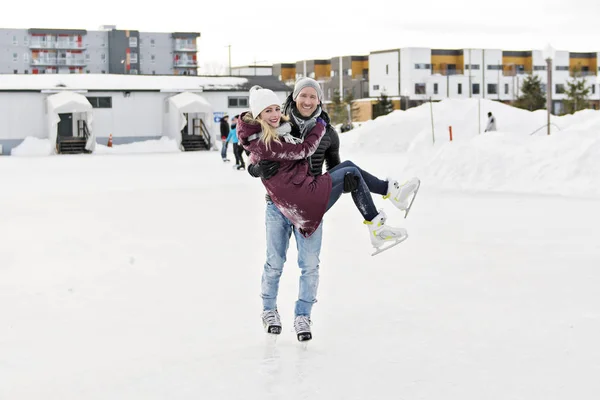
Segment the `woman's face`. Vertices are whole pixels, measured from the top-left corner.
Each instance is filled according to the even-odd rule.
[[[271,105],[263,110],[259,115],[260,119],[266,122],[271,126],[275,128],[279,127],[280,122],[281,118],[281,110],[280,106],[276,105]]]

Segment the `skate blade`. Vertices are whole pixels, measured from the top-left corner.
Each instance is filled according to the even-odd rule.
[[[405,217],[405,220],[410,210],[418,192],[420,187],[421,182],[419,181],[417,187],[413,193],[412,197],[406,210],[405,211],[404,219]]]
[[[302,332],[304,333],[299,333],[297,334],[297,338],[299,342],[307,342],[311,340],[312,340],[312,333],[310,332]]]
[[[279,326],[265,326],[265,332],[271,335],[280,335],[282,330],[283,329]]]
[[[392,248],[406,240],[408,237],[408,235],[405,236],[399,239],[394,242],[389,242],[390,244],[384,246],[386,247],[381,247],[377,248],[375,252],[370,255],[374,256]]]

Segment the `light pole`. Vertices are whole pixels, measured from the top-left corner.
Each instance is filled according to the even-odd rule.
[[[548,44],[544,51],[544,57],[546,62],[547,74],[546,102],[547,112],[547,135],[550,135],[551,131],[551,127],[550,122],[552,106],[552,64],[553,50],[552,45]]]

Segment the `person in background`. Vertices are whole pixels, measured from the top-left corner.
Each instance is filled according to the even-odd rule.
[[[225,115],[221,118],[220,123],[220,132],[222,143],[221,155],[224,162],[226,162],[230,161],[227,157],[227,139],[230,131],[230,127],[228,121],[228,115]]]
[[[488,122],[486,128],[484,132],[496,131],[496,122],[495,118],[490,111],[489,113],[488,111]]]
[[[235,168],[238,170],[245,170],[245,165],[242,154],[244,149],[238,143],[238,139],[236,127],[237,126],[238,114],[232,120],[231,129],[227,138],[226,141],[228,144],[229,142],[233,143],[233,150],[236,162]]]

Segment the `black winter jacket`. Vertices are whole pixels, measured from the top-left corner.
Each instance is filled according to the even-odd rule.
[[[330,123],[330,118],[326,112],[322,111],[321,116],[327,123],[326,132],[321,140],[317,149],[313,155],[308,158],[310,167],[310,171],[313,176],[321,175],[323,172],[323,164],[326,163],[326,169],[329,170],[340,163],[340,159],[339,150],[340,142],[338,134]],[[300,130],[291,118],[292,131],[291,134],[296,137],[300,137]]]

